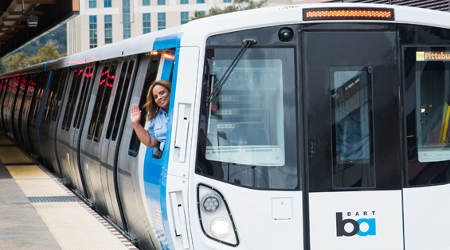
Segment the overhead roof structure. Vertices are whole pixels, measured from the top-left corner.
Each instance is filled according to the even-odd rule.
[[[0,0],[0,58],[41,34],[56,26],[65,20],[79,13],[79,0]]]

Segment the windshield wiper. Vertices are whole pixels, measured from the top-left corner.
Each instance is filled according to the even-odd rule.
[[[256,40],[252,39],[245,39],[242,41],[242,45],[239,52],[233,60],[231,64],[230,64],[221,78],[214,87],[210,96],[209,97],[208,102],[211,103],[214,101],[220,92],[224,84],[227,80],[236,66],[239,61],[245,52],[249,47],[254,45],[257,43]]]

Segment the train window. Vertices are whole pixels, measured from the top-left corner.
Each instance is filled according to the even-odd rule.
[[[58,116],[59,111],[61,106],[63,92],[66,85],[66,79],[68,71],[66,70],[62,70],[64,71],[60,71],[59,77],[56,80],[56,87],[57,87],[54,99],[54,103],[52,105],[52,110],[53,108],[52,115],[52,121],[56,121]]]
[[[3,96],[4,90],[4,84],[5,80],[3,79],[1,80],[0,81],[0,101],[2,96]]]
[[[49,75],[48,73],[40,73],[38,76],[39,81],[37,86],[38,90],[37,94],[36,92],[36,97],[35,102],[33,116],[32,115],[33,120],[36,120],[38,117],[39,112],[43,97],[45,89],[45,85]]]
[[[373,132],[371,117],[371,88],[369,72],[370,70],[366,67],[359,69],[353,69],[345,67],[336,67],[331,69],[331,91],[332,121],[333,127],[332,131],[333,149],[333,188],[340,188],[352,187],[354,184],[352,180],[356,178],[362,180],[361,186],[366,187],[375,187],[375,170],[373,162],[372,143],[372,130]],[[344,171],[347,169],[352,169],[352,171]]]
[[[71,87],[69,92],[68,101],[66,107],[62,124],[62,128],[67,131],[69,130],[72,117],[75,106],[75,102],[78,94],[79,88],[79,84],[81,80],[83,70],[82,68],[78,68],[73,70],[72,75],[72,82]]]
[[[405,49],[405,108],[407,128],[407,156],[408,160],[407,179],[409,185],[421,185],[445,183],[450,183],[450,135],[449,131],[450,111],[450,48],[440,47],[410,47]]]
[[[49,88],[49,93],[47,98],[46,109],[44,115],[44,120],[52,119],[53,120],[54,113],[57,112],[57,105],[56,101],[58,90],[63,84],[59,84],[61,78],[63,74],[63,70],[58,70],[57,72],[56,70],[52,76],[51,82]]]
[[[119,79],[113,106],[107,131],[106,138],[109,139],[112,132],[112,141],[116,140],[118,130],[120,123],[121,116],[123,111],[123,107],[125,104],[125,100],[127,96],[128,89],[134,64],[133,60],[129,61],[125,61],[122,66],[120,75],[120,79]]]
[[[198,144],[198,152],[196,173],[204,175],[237,185],[265,189],[299,189],[296,151],[296,136],[295,101],[293,97],[295,76],[294,48],[248,48],[218,92],[216,85],[240,50],[235,48],[211,48],[207,50],[206,67],[207,74],[203,82],[203,88]]]
[[[77,99],[79,100],[76,111],[75,116],[75,118],[73,122],[73,127],[79,129],[83,112],[85,109],[86,104],[88,97],[89,88],[91,85],[91,79],[93,78],[94,66],[90,65],[89,65],[84,68],[84,71],[80,77],[82,77],[81,84],[81,90],[80,97]]]
[[[146,95],[151,83],[152,82],[156,79],[159,67],[160,57],[160,55],[154,55],[156,56],[151,56],[149,61],[147,65],[147,71],[143,86],[139,103],[139,107],[143,106],[146,100]],[[133,133],[130,142],[128,154],[132,156],[136,156],[139,150],[140,144],[140,142],[135,133],[133,129]],[[145,126],[145,115],[141,115],[141,125]]]
[[[94,141],[99,142],[103,128],[104,122],[109,101],[115,77],[116,64],[106,64],[103,68],[98,85],[98,89],[90,124],[87,139],[94,139]]]

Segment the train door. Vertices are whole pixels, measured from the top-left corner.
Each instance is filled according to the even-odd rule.
[[[33,99],[37,84],[38,81],[37,74],[33,74],[29,76],[29,85],[26,91],[24,98],[24,106],[22,112],[21,111],[22,119],[21,117],[22,122],[20,130],[22,131],[22,136],[24,140],[25,144],[24,145],[24,149],[29,153],[31,153],[33,149],[33,144],[36,143],[32,141],[29,126],[30,116]]]
[[[22,113],[24,105],[25,97],[26,92],[29,84],[29,76],[24,76],[24,77],[20,79],[20,84],[18,87],[18,91],[19,91],[17,99],[15,106],[13,110],[13,115],[14,113],[16,117],[13,121],[13,130],[16,134],[15,135],[17,144],[21,147],[25,144],[24,141],[23,134],[21,130],[22,120]]]
[[[119,130],[119,138],[116,139],[121,143],[118,147],[117,166],[118,190],[122,205],[122,209],[128,232],[136,237],[136,242],[139,247],[145,249],[155,249],[157,245],[157,238],[151,235],[153,232],[145,208],[144,190],[141,188],[143,167],[142,156],[139,154],[140,148],[145,146],[140,143],[135,134],[130,122],[129,103],[139,103],[140,108],[145,103],[146,95],[150,83],[156,79],[158,70],[160,63],[160,55],[156,53],[152,55],[142,55],[138,61],[134,62],[137,71],[133,87],[132,82],[126,81],[131,96],[128,96],[123,110],[124,116],[124,124],[121,132]],[[144,125],[145,119],[144,114],[141,118],[141,124]],[[128,65],[128,72],[134,61],[130,61]]]
[[[398,63],[397,32],[388,30],[386,26],[376,26],[371,30],[367,25],[359,27],[353,24],[354,31],[343,25],[313,26],[304,27],[302,34],[303,50],[302,56],[305,93],[307,144],[307,178],[305,203],[309,205],[306,231],[309,231],[309,244],[311,250],[326,249],[403,249],[402,193],[401,188],[401,149],[399,109],[398,101],[400,86]]]
[[[113,107],[107,111],[105,123],[106,133],[103,139],[101,158],[103,172],[102,176],[105,193],[106,198],[110,200],[108,210],[108,214],[114,217],[112,219],[122,228],[127,229],[126,221],[124,220],[124,216],[118,189],[118,169],[116,153],[118,152],[118,141],[120,134],[119,129],[122,120],[128,119],[124,110],[126,109],[125,104],[126,99],[129,94],[128,90],[133,87],[133,79],[136,57],[130,57],[128,58],[124,58],[119,64],[115,73],[116,80],[113,85],[109,106]]]
[[[69,83],[64,100],[64,104],[61,111],[61,116],[59,120],[56,145],[58,149],[56,152],[59,160],[62,174],[65,183],[71,185],[78,192],[83,195],[86,195],[84,180],[81,170],[78,164],[78,144],[80,133],[80,129],[82,125],[82,115],[84,112],[89,95],[89,91],[93,77],[94,68],[94,64],[89,64],[82,67],[73,68],[69,78]]]
[[[450,245],[449,233],[450,219],[448,213],[450,209],[450,137],[449,130],[450,110],[449,106],[450,100],[450,51],[448,31],[444,32],[440,29],[431,29],[427,27],[414,30],[417,35],[411,36],[411,29],[404,33],[409,37],[434,37],[434,39],[427,40],[428,46],[421,42],[420,46],[408,44],[418,44],[418,41],[401,41],[409,45],[403,46],[404,86],[404,103],[406,152],[405,187],[403,191],[405,238],[405,249],[411,250],[432,249],[449,249]]]

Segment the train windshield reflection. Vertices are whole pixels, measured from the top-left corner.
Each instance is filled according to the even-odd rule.
[[[206,159],[211,160],[241,164],[264,166],[284,166],[284,149],[283,112],[279,112],[283,106],[282,62],[278,59],[261,59],[259,60],[242,60],[238,64],[210,109],[207,132],[207,138],[210,143],[206,148]],[[218,76],[223,75],[230,61],[226,60],[215,60],[211,71]],[[212,82],[212,88],[214,88],[214,82]]]

